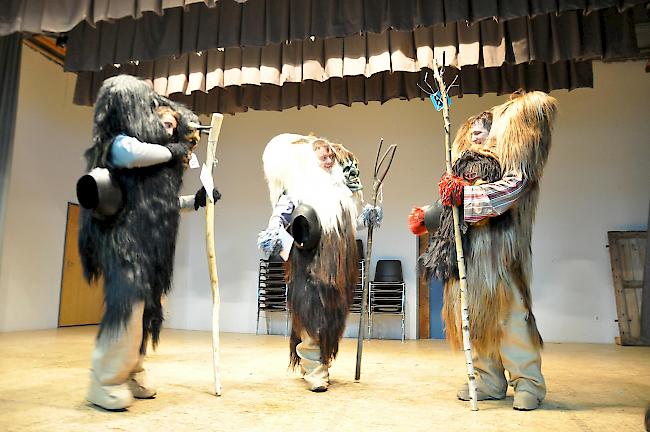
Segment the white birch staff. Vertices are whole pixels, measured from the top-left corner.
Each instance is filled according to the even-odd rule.
[[[214,239],[214,199],[213,194],[214,184],[212,174],[215,158],[217,143],[223,119],[223,115],[218,113],[212,113],[211,126],[208,138],[206,160],[201,173],[201,178],[203,185],[206,190],[206,204],[205,208],[206,222],[206,247],[211,287],[213,303],[212,306],[212,337],[214,380],[214,391],[217,396],[221,396],[221,373],[220,368],[219,325],[220,300],[216,262],[216,257]]]
[[[470,336],[469,311],[467,301],[467,285],[466,270],[461,237],[459,214],[459,210],[457,206],[453,206],[452,211],[454,226],[455,243],[457,256],[457,262],[459,274],[459,280],[461,295],[461,310],[463,345],[467,369],[471,411],[478,411],[476,384],[476,380],[472,357],[472,350]],[[446,171],[450,176],[452,172],[450,134],[450,120],[446,86],[440,73],[436,59],[434,57],[433,64],[433,71],[442,98],[445,135],[446,163]]]

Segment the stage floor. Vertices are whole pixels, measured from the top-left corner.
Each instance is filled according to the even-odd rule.
[[[430,431],[644,431],[643,415],[650,400],[650,348],[587,344],[547,344],[543,356],[543,370],[548,386],[547,398],[536,412],[519,412],[512,409],[512,388],[505,400],[479,402],[479,412],[471,412],[468,403],[455,399],[456,388],[463,382],[465,370],[463,355],[450,351],[443,341],[405,341],[372,340],[364,344],[361,382],[355,383],[356,339],[344,339],[338,357],[331,369],[331,387],[326,393],[309,393],[297,372],[288,372],[288,337],[225,333],[221,335],[222,397],[211,395],[213,384],[211,336],[208,332],[163,329],[159,350],[150,354],[146,366],[158,389],[158,396],[151,400],[138,400],[125,412],[108,412],[88,404],[84,398],[89,379],[88,374],[96,326],[40,331],[0,333],[0,430],[5,431],[237,431],[251,430],[270,431],[302,430],[325,431],[379,430]]]

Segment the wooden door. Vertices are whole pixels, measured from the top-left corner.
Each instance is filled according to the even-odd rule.
[[[103,312],[103,287],[101,283],[95,283],[91,286],[84,280],[78,249],[78,230],[79,208],[78,204],[68,203],[67,220],[63,262],[58,327],[67,326],[98,324],[101,320]]]
[[[641,330],[642,319],[641,315],[643,308],[644,267],[646,262],[646,253],[647,231],[609,231],[608,235],[610,256],[620,336],[616,341],[623,345],[650,345],[650,335],[644,335]]]
[[[430,328],[430,293],[428,279],[421,274],[419,274],[417,278],[418,282],[418,339],[427,339],[431,337]],[[417,258],[425,251],[429,241],[429,233],[426,233],[417,237]]]
[[[440,282],[434,279],[430,280],[421,274],[418,277],[418,339],[445,339],[444,325],[441,314],[443,303],[443,288]],[[417,255],[418,257],[424,253],[428,246],[431,239],[429,232],[417,237]]]

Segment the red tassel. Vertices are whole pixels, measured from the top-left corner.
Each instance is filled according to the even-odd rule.
[[[444,206],[460,206],[462,203],[464,186],[468,184],[463,178],[455,176],[445,173],[441,178],[439,185],[439,190],[441,201]]]
[[[422,235],[428,231],[424,225],[424,210],[420,207],[414,207],[409,214],[407,219],[409,228],[411,232],[415,235]]]

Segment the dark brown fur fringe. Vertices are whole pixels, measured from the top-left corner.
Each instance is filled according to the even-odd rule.
[[[308,251],[293,247],[290,259],[286,266],[289,289],[289,305],[292,316],[292,331],[290,343],[290,367],[296,367],[300,361],[295,348],[301,341],[301,330],[305,331],[313,338],[319,341],[321,356],[321,363],[328,365],[337,355],[340,341],[342,337],[358,274],[358,253],[350,214],[346,211],[343,215],[342,221],[338,226],[338,232],[323,233],[319,244],[314,250]]]

